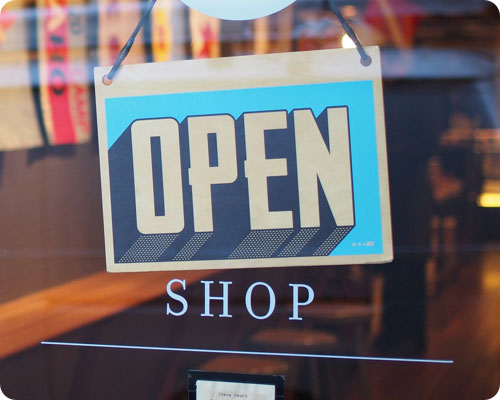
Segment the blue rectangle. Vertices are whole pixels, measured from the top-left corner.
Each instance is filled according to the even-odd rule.
[[[136,228],[133,201],[133,179],[130,144],[130,126],[135,120],[166,118],[175,118],[183,128],[187,117],[205,115],[230,114],[236,122],[244,113],[283,110],[289,113],[298,109],[311,109],[317,119],[329,107],[347,107],[349,114],[349,124],[355,219],[355,226],[343,233],[344,237],[327,256],[368,255],[383,254],[383,245],[378,154],[375,122],[373,81],[345,82],[229,90],[114,98],[109,98],[105,100],[110,173],[115,261],[124,263],[179,260],[179,254],[185,254],[196,242],[200,247],[188,259],[219,259],[238,258],[236,249],[217,248],[241,243],[241,239],[230,239],[250,234],[247,227],[245,232],[240,232],[227,220],[228,242],[219,234],[200,236],[193,232],[183,232],[177,235],[141,235]],[[296,241],[310,239],[317,232],[296,230],[292,232],[280,232],[282,243],[276,249],[255,253],[254,257],[273,257],[286,253],[285,249],[297,237]],[[280,204],[280,196],[289,184],[284,180],[269,178],[270,206],[276,210],[293,208],[295,200]],[[241,207],[241,191],[236,195],[216,189],[213,194],[227,203],[226,210]],[[280,152],[290,154],[290,161],[294,156],[284,143],[270,137],[269,144],[270,158],[277,158]],[[148,244],[156,249],[153,257],[137,258],[138,250]],[[265,242],[270,238],[261,232],[248,239]],[[186,140],[181,136],[181,152],[188,151],[183,147]],[[240,188],[244,187],[244,177],[241,177]],[[302,252],[303,256],[312,256]]]

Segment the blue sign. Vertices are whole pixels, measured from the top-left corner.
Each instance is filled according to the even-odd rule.
[[[207,268],[249,266],[253,260],[259,266],[273,266],[344,263],[349,260],[378,262],[392,257],[392,247],[387,245],[387,192],[382,193],[380,188],[386,188],[386,169],[380,172],[380,147],[383,143],[379,138],[374,80],[364,80],[225,89],[110,97],[103,99],[105,127],[106,159],[104,166],[110,186],[103,186],[103,191],[109,191],[111,240],[111,264],[121,270],[187,268]]]

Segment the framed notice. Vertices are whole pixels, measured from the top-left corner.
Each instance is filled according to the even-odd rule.
[[[261,375],[226,373],[222,373],[199,371],[189,371],[188,378],[188,386],[189,400],[282,400],[284,395],[284,377],[272,375]]]
[[[384,118],[379,49],[372,46],[366,50],[373,60],[370,66],[362,66],[357,50],[329,50],[131,65],[123,66],[110,86],[103,85],[102,78],[110,69],[101,66],[95,72],[107,268],[113,272],[161,270],[319,265],[389,262],[392,258],[392,250]]]

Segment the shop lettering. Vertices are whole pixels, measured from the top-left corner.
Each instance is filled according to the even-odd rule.
[[[272,287],[268,284],[264,282],[255,282],[249,286],[245,294],[245,306],[249,315],[258,320],[264,320],[270,317],[274,313],[276,306],[276,296]],[[231,281],[218,281],[219,286],[218,290],[223,292],[220,296],[213,295],[213,289],[214,281],[200,281],[204,286],[204,312],[199,316],[204,317],[214,317],[215,315],[212,310],[212,302],[221,302],[222,312],[218,314],[218,318],[232,318],[232,314],[230,313],[229,292]],[[188,302],[184,296],[174,291],[173,285],[186,291],[186,281],[178,279],[171,279],[166,286],[166,291],[168,296],[175,304],[171,304],[170,300],[166,305],[166,315],[178,317],[188,313],[189,306]],[[314,291],[309,285],[298,283],[290,283],[292,299],[292,308],[289,320],[302,320],[299,314],[299,308],[311,304],[314,299]],[[258,314],[254,311],[253,303],[254,290],[259,287],[267,289],[269,302],[266,313]],[[304,296],[307,293],[307,298],[301,300]]]
[[[57,96],[61,96],[65,93],[67,81],[64,70],[66,60],[67,44],[64,36],[57,34],[51,34],[47,37],[49,42],[47,48],[49,51],[49,85],[52,92]]]
[[[64,75],[61,69],[54,69],[51,71],[49,84],[51,89],[56,95],[60,95],[64,94],[66,84]],[[51,57],[51,61],[56,61],[56,59]]]
[[[67,45],[65,32],[67,21],[67,14],[64,5],[56,0],[48,0],[48,7],[46,15],[47,41],[47,47],[49,54],[49,68],[50,72],[49,79],[49,85],[54,94],[58,96],[62,95],[65,91],[66,79],[63,71],[63,67],[67,50]]]
[[[49,32],[54,32],[58,30],[61,26],[65,25],[67,18],[66,8],[66,4],[57,0],[48,0],[48,4],[46,16],[47,17],[46,21],[47,27]]]
[[[284,111],[251,112],[243,114],[243,131],[246,151],[243,172],[248,184],[248,198],[251,230],[295,228],[292,210],[269,211],[268,178],[289,175],[287,158],[266,158],[266,132],[275,130],[286,132],[287,138],[295,143],[296,170],[300,220],[300,228],[320,227],[319,188],[320,182],[331,211],[338,226],[354,226],[349,134],[348,107],[331,107],[326,109],[329,145],[325,143],[316,118],[311,109],[300,109],[292,111],[293,134],[288,128],[288,113]],[[143,234],[180,233],[185,227],[182,169],[178,121],[173,118],[134,121],[131,128],[137,221],[138,230]],[[189,145],[189,157],[188,182],[192,190],[194,232],[210,232],[214,231],[212,201],[212,185],[229,185],[238,179],[238,158],[236,143],[236,125],[233,117],[227,114],[187,117],[187,126]],[[163,183],[164,215],[156,215],[155,211],[151,146],[152,138],[160,138]],[[209,135],[214,135],[217,149],[217,165],[211,165],[209,158]]]
[[[79,84],[74,84],[74,96],[76,105],[76,109],[75,126],[77,126],[84,132],[88,134],[90,131],[89,111],[88,106],[87,89],[83,86]],[[74,69],[73,72],[76,81],[78,77],[78,82],[83,82],[86,76],[84,71],[80,69]]]
[[[79,35],[83,33],[83,31],[82,16],[72,9],[70,9],[69,12],[69,24],[70,32],[75,35]]]

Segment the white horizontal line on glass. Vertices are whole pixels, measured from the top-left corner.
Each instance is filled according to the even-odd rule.
[[[41,341],[42,346],[43,345],[79,347],[100,348],[139,350],[168,351],[184,352],[207,353],[223,354],[244,355],[270,356],[289,357],[315,358],[334,359],[375,361],[398,362],[428,363],[441,364],[453,364],[454,360],[423,359],[403,358],[350,356],[342,355],[314,354],[292,353],[262,352],[263,351],[241,351],[231,350],[209,349],[182,348],[126,345],[103,344],[87,343],[61,342]]]

